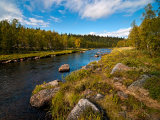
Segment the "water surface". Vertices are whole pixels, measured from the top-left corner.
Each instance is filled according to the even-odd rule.
[[[84,52],[86,53],[77,53],[60,56],[57,56],[52,58],[48,58],[32,61],[26,61],[19,63],[14,63],[3,65],[0,66],[0,119],[3,120],[43,120],[45,116],[45,112],[42,110],[38,110],[30,106],[29,101],[32,91],[37,84],[41,84],[45,81],[46,82],[52,81],[56,79],[62,80],[62,78],[71,72],[75,70],[79,69],[83,66],[86,65],[91,62],[96,60],[96,61],[100,59],[100,58],[101,57],[97,58],[93,56],[98,52],[104,53],[106,52],[110,52],[110,50],[108,49],[93,49],[95,50],[91,50]],[[60,73],[59,74],[58,69],[62,64],[69,64],[70,66],[70,72],[66,73]]]

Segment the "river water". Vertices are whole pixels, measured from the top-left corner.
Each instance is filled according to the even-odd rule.
[[[100,59],[100,57],[96,58],[94,56],[97,52],[106,53],[104,52],[109,52],[112,50],[108,49],[93,49],[95,50],[91,50],[84,52],[86,53],[76,53],[65,55],[60,56],[56,56],[52,58],[38,59],[40,60],[30,61],[26,61],[19,63],[14,63],[2,65],[0,65],[0,120],[43,120],[45,117],[45,113],[43,110],[39,110],[34,108],[30,106],[29,101],[32,91],[35,87],[37,84],[41,84],[45,81],[46,82],[52,81],[56,79],[62,80],[63,78],[71,72],[75,70],[79,69],[83,66],[84,66],[93,61],[96,61]],[[69,64],[70,66],[70,72],[66,73],[60,73],[59,74],[58,69],[62,64]]]

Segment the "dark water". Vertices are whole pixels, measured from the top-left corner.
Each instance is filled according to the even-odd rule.
[[[15,63],[3,65],[0,66],[0,120],[43,120],[45,116],[45,112],[41,110],[38,110],[30,106],[29,101],[31,94],[32,91],[37,84],[41,84],[45,81],[48,82],[57,79],[62,80],[63,76],[65,76],[70,73],[60,73],[58,72],[58,68],[63,64],[69,64],[71,69],[70,68],[70,72],[71,72],[78,69],[92,61],[98,60],[101,58],[95,58],[94,55],[98,52],[110,52],[110,50],[108,49],[94,49],[96,50],[91,50],[87,51],[84,53],[77,53],[60,56],[57,56],[53,58],[48,58],[32,61],[27,61],[19,63]]]

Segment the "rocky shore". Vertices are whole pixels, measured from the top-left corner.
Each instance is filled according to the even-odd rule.
[[[148,120],[152,118],[154,120],[159,120],[160,116],[160,103],[158,100],[154,99],[150,96],[150,90],[145,87],[149,79],[153,79],[155,76],[145,72],[140,72],[138,67],[132,66],[128,66],[122,61],[121,57],[117,57],[117,55],[122,54],[122,50],[120,53],[114,52],[108,55],[102,57],[100,61],[93,62],[83,67],[79,70],[71,73],[70,75],[66,77],[66,82],[64,83],[56,80],[54,81],[37,86],[36,87],[30,100],[30,104],[34,107],[40,108],[46,105],[49,105],[51,109],[51,115],[53,119],[57,118],[58,119],[76,120],[83,119],[87,120],[91,119],[98,120],[108,119],[113,120],[118,118],[120,120],[135,120],[139,119]],[[113,61],[113,55],[115,59],[116,58],[121,59]],[[111,63],[113,65],[110,67]],[[126,52],[123,53],[126,54]]]

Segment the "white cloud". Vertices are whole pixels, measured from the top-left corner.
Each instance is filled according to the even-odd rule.
[[[11,20],[15,18],[20,19],[22,16],[23,18],[22,12],[18,9],[16,5],[10,1],[11,2],[7,1],[7,3],[5,0],[1,0],[0,3],[0,20],[2,20],[6,19]]]
[[[31,13],[33,10],[33,9],[30,5],[26,5],[25,3],[24,7],[28,9],[26,10],[29,10]]]
[[[43,4],[44,2],[44,7],[46,8],[50,8],[53,4],[57,4],[58,5],[63,1],[65,0],[42,0]]]
[[[127,38],[129,34],[129,31],[132,29],[130,28],[122,28],[124,29],[120,29],[116,31],[110,32],[101,32],[99,33],[93,32],[88,33],[92,35],[102,36],[107,37],[105,36],[119,37],[123,37]]]
[[[64,14],[65,14],[65,10],[58,10],[59,13]]]
[[[128,13],[132,13],[142,8],[149,3],[153,2],[153,0],[43,0],[44,7],[47,8],[51,8],[52,5],[59,5],[63,6],[67,8],[73,12],[78,12],[79,14],[82,18],[97,19],[104,17],[106,17],[112,14],[120,12],[124,12],[128,14]]]
[[[31,18],[27,19],[23,14],[21,10],[16,6],[18,5],[16,5],[14,0],[10,0],[6,1],[7,0],[1,0],[0,3],[0,20],[5,20],[5,19],[10,21],[14,19],[18,19],[20,23],[22,23],[24,25],[31,25],[37,27],[46,27],[50,24],[47,22],[42,21],[44,20],[34,19],[36,18]]]
[[[29,18],[29,19],[24,21],[25,24],[38,27],[46,27],[50,24],[47,22],[45,22],[42,20],[37,19],[33,18]]]
[[[58,18],[53,16],[50,16],[51,19],[49,20],[53,20],[53,21],[58,23],[61,22],[61,19]]]

